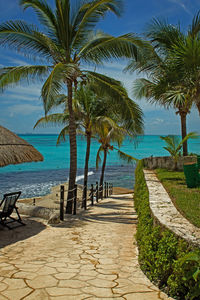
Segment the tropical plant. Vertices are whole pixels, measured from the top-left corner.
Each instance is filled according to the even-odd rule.
[[[145,48],[142,55],[142,53],[138,56],[136,60],[132,60],[126,69],[127,70],[143,72],[148,76],[145,78],[137,79],[134,84],[134,95],[139,99],[145,97],[152,103],[163,105],[167,108],[172,107],[178,111],[176,113],[180,115],[181,121],[182,140],[187,135],[186,122],[187,115],[190,111],[193,104],[195,104],[200,113],[200,88],[199,90],[200,76],[199,70],[200,64],[200,58],[198,50],[200,46],[200,17],[199,13],[193,18],[192,24],[189,28],[187,34],[182,33],[179,26],[169,25],[165,21],[153,20],[148,29],[146,35],[150,40],[152,48]],[[184,156],[188,155],[187,144],[187,139],[183,145],[183,154]]]
[[[104,118],[104,122],[101,122],[96,129],[96,132],[98,136],[98,141],[100,144],[100,146],[97,153],[96,160],[96,168],[97,170],[101,161],[100,153],[103,152],[103,160],[100,179],[100,183],[101,193],[103,192],[103,186],[105,169],[106,165],[107,157],[109,151],[116,150],[121,159],[123,159],[127,161],[128,162],[132,162],[133,160],[137,161],[137,159],[123,152],[118,148],[115,146],[111,145],[111,143],[117,143],[118,147],[120,147],[121,146],[124,139],[128,134],[127,130],[122,126],[118,125],[113,119],[109,118]]]
[[[183,140],[179,140],[181,139],[179,137],[175,135],[161,136],[160,138],[165,141],[166,145],[167,146],[163,147],[164,149],[168,151],[174,160],[174,168],[176,171],[177,167],[178,160],[181,155],[181,150],[185,141],[189,139],[193,139],[198,138],[198,135],[194,132],[190,132],[192,133],[188,133]]]
[[[121,16],[122,0],[87,0],[78,2],[67,0],[54,0],[54,4],[55,8],[51,8],[46,0],[21,0],[20,4],[25,9],[31,8],[35,11],[39,21],[43,27],[43,31],[41,31],[34,25],[30,25],[23,21],[8,21],[0,25],[0,45],[10,47],[23,55],[46,62],[46,66],[38,65],[14,67],[8,67],[0,69],[0,88],[3,89],[7,86],[17,83],[26,79],[47,78],[42,87],[41,96],[44,104],[45,114],[51,109],[56,97],[60,94],[62,89],[67,89],[66,107],[69,112],[70,163],[68,199],[72,196],[70,191],[73,190],[75,183],[77,168],[76,122],[72,105],[73,91],[73,85],[76,89],[78,81],[94,79],[105,89],[113,90],[113,94],[123,93],[118,91],[115,85],[104,75],[82,69],[80,63],[90,63],[97,65],[114,58],[131,57],[137,53],[137,48],[145,44],[133,34],[125,34],[117,37],[98,31],[94,31],[95,27],[99,20],[105,16],[108,11]],[[71,202],[67,202],[66,212],[71,213],[72,209]]]

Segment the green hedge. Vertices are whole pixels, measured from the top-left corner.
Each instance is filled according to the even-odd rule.
[[[154,221],[151,215],[149,204],[149,197],[148,190],[144,176],[143,169],[143,164],[141,160],[137,165],[135,175],[134,200],[135,206],[138,216],[138,225],[136,237],[139,250],[139,260],[141,268],[147,276],[163,290],[176,299],[200,299],[200,297],[193,297],[194,293],[194,286],[198,285],[200,289],[200,281],[196,282],[192,275],[194,268],[194,263],[190,261],[183,264],[183,257],[189,252],[194,251],[199,254],[199,249],[194,249],[183,240],[176,237],[171,231],[164,229],[159,226],[154,225]]]

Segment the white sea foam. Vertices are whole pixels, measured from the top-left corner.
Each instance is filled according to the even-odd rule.
[[[76,177],[76,181],[81,181],[79,180],[84,179],[84,175],[80,175]],[[89,173],[88,171],[88,176],[90,176],[94,174],[93,170],[92,172],[91,170]]]

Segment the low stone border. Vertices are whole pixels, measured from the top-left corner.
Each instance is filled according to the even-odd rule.
[[[165,189],[161,183],[158,179],[155,173],[151,170],[144,170],[145,178],[149,192],[149,198],[150,208],[153,215],[158,221],[161,225],[166,227],[173,232],[178,236],[186,240],[187,242],[192,243],[199,247],[200,247],[200,229],[193,225],[178,212]]]
[[[166,168],[166,169],[173,170],[174,168],[174,161],[172,157],[171,156],[167,156],[155,157],[151,156],[153,157],[144,158],[143,160],[144,164],[147,169]],[[177,165],[177,170],[183,171],[183,165],[186,163],[192,162],[197,163],[197,157],[195,156],[186,156],[184,157],[179,157]]]

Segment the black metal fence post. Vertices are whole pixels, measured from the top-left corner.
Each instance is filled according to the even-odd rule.
[[[109,197],[109,183],[106,183],[106,196]]]
[[[99,196],[99,191],[98,182],[96,182],[96,202],[98,202]]]
[[[74,205],[74,209],[73,214],[76,215],[77,203],[77,186],[75,183],[74,187],[74,191],[73,192],[74,196],[73,199]]]
[[[62,220],[63,222],[64,218],[64,187],[62,184],[60,187],[60,220]]]
[[[91,191],[90,196],[91,204],[93,207],[94,203],[94,188],[92,183],[91,185]]]

